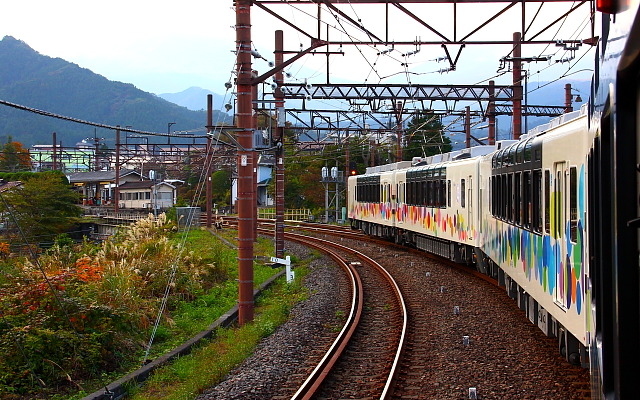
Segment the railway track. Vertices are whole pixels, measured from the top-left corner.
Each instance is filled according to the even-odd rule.
[[[389,398],[403,347],[407,324],[407,316],[403,298],[396,283],[381,265],[360,252],[338,244],[297,234],[287,233],[286,238],[318,249],[326,253],[348,273],[353,287],[352,306],[348,317],[340,333],[309,376],[294,394],[292,399],[361,397],[385,399]],[[350,261],[356,258],[358,262]]]
[[[372,240],[340,230],[313,224],[312,235],[323,240],[358,249],[385,267],[394,278],[404,297],[407,309],[407,332],[404,338],[405,346],[396,364],[395,376],[386,394],[387,398],[402,399],[422,399],[427,398],[450,399],[470,398],[472,390],[477,399],[529,398],[590,400],[589,371],[568,364],[558,354],[555,339],[545,337],[537,327],[529,322],[501,287],[481,274],[477,276],[471,268],[452,268],[441,259],[427,257],[425,253],[378,240]],[[367,392],[368,388],[381,386],[368,381],[369,386],[358,386],[357,390],[335,387],[333,392],[319,392],[314,398],[377,398],[379,391]],[[360,358],[353,358],[352,364],[367,366],[376,356],[362,353]],[[287,235],[306,228],[295,223],[295,229],[287,228]],[[363,377],[356,371],[336,373]],[[290,394],[277,399],[291,398]]]

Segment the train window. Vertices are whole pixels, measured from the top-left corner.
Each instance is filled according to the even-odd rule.
[[[509,194],[508,189],[508,174],[503,174],[502,177],[502,216],[504,220],[508,220],[508,209],[509,203],[508,198]]]
[[[522,163],[524,160],[524,148],[526,143],[525,141],[521,141],[517,146],[516,153],[516,163]]]
[[[514,215],[514,175],[514,173],[507,174],[507,203],[508,201],[507,210],[507,221],[513,222],[515,218]]]
[[[435,194],[436,189],[435,185],[435,181],[432,180],[428,182],[428,201],[427,199],[428,206],[433,207],[435,204]]]
[[[578,214],[577,201],[578,197],[577,188],[577,172],[576,167],[571,167],[570,170],[569,188],[570,204],[570,238],[571,242],[575,243],[577,242],[578,224]]]
[[[500,150],[499,150],[496,157],[496,164],[497,168],[501,168],[503,166],[503,162],[502,158],[503,158],[504,149]]]
[[[532,203],[531,188],[532,184],[531,179],[531,172],[526,170],[523,174],[523,209],[522,207],[523,216],[522,223],[526,229],[531,229],[532,223]]]
[[[418,205],[419,191],[419,183],[418,181],[414,181],[413,183],[412,181],[412,204],[414,205]]]
[[[505,186],[505,181],[503,175],[499,175],[498,178],[497,187],[498,185],[498,199],[497,206],[498,210],[497,213],[499,217],[503,219],[504,217],[504,208]]]
[[[451,180],[447,180],[447,206],[450,207],[451,207]]]
[[[494,207],[494,215],[500,217],[501,214],[500,209],[500,203],[501,205],[500,199],[501,191],[500,178],[501,177],[498,176],[494,177],[495,189],[495,193],[494,198],[495,202]]]
[[[542,195],[542,190],[543,186],[542,177],[542,170],[533,170],[533,191],[532,195],[533,199],[533,217],[533,230],[536,232],[542,232],[542,214],[541,210],[542,202],[541,203]]]
[[[541,161],[542,159],[542,149],[538,148],[539,149],[535,149],[534,154],[535,158],[533,159],[536,161]]]
[[[407,204],[415,205],[414,204],[413,200],[415,189],[415,182],[407,182]]]
[[[516,154],[517,146],[513,145],[509,147],[509,151],[507,159],[508,159],[508,165],[510,166],[515,164],[516,158]]]
[[[499,179],[496,175],[492,179],[493,184],[492,187],[492,197],[491,195],[492,202],[491,200],[492,213],[494,216],[498,216],[498,211],[499,187],[498,182],[499,184]]]
[[[465,191],[466,193],[465,184],[465,179],[462,179],[461,182],[461,207],[464,208],[465,208]]]
[[[532,159],[532,146],[533,138],[527,141],[524,148],[524,161],[527,162],[531,161]]]
[[[490,181],[490,195],[489,197],[490,201],[490,205],[491,213],[494,217],[496,214],[495,204],[496,202],[496,178],[491,176]]]
[[[424,180],[421,184],[422,188],[420,202],[421,205],[426,206],[428,203],[428,198],[429,194],[428,187],[428,182]]]
[[[522,209],[521,205],[522,201],[521,190],[521,173],[519,172],[514,175],[514,203],[513,205],[514,209],[513,220],[516,225],[520,225],[522,222]]]
[[[553,225],[553,235],[557,238],[562,238],[563,234],[563,224],[566,219],[564,207],[564,196],[566,196],[566,179],[562,170],[557,170],[556,173],[555,190],[557,194],[556,194],[554,202],[555,212],[554,216],[555,218],[555,222]],[[565,179],[563,182],[563,178]]]
[[[544,217],[545,221],[545,227],[544,232],[548,234],[550,231],[550,203],[551,181],[551,175],[549,170],[545,170],[544,187],[544,200],[545,204],[544,205],[545,213]]]

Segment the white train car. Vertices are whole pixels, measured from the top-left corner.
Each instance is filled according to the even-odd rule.
[[[481,250],[489,258],[487,270],[496,277],[495,264],[505,273],[497,276],[531,320],[550,336],[558,336],[560,349],[573,362],[587,359],[590,290],[585,217],[587,213],[586,188],[587,159],[592,141],[587,126],[586,106],[580,111],[558,117],[516,143],[484,158],[481,176],[484,181],[489,181],[489,190],[484,202]]]
[[[586,106],[580,111],[564,115],[533,131],[518,141],[503,141],[494,146],[483,146],[429,158],[410,167],[383,166],[362,176],[350,178],[349,216],[353,227],[372,235],[389,238],[462,263],[475,264],[479,270],[497,279],[533,322],[549,336],[557,336],[560,350],[570,362],[586,364],[588,358],[586,352],[590,342],[589,331],[590,284],[586,229],[588,156],[593,140],[587,127]]]
[[[396,172],[399,195],[397,217],[397,234],[400,242],[405,242],[419,248],[459,262],[472,262],[473,247],[477,247],[477,241],[479,225],[477,200],[475,196],[478,180],[478,168],[479,158],[469,158],[469,153],[461,153],[465,158],[451,162],[443,162],[417,166]]]
[[[347,199],[348,217],[352,222],[353,227],[371,235],[387,238],[393,238],[396,234],[397,190],[396,178],[397,168],[409,166],[411,162],[404,162],[370,169],[363,175],[348,177],[348,195]]]

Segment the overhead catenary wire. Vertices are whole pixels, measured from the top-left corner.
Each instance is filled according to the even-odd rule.
[[[66,116],[59,114],[22,105],[3,100],[0,99],[0,105],[4,105],[10,107],[37,114],[66,121],[112,130],[119,130],[122,132],[128,132],[154,136],[194,138],[204,138],[207,136],[183,135],[175,135],[167,133],[152,132],[139,130],[131,128],[126,128],[100,123],[93,122],[76,118]]]

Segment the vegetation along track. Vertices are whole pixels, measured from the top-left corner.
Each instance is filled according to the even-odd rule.
[[[297,399],[320,398],[387,398],[394,378],[398,360],[401,354],[407,322],[404,301],[397,285],[391,276],[377,263],[365,255],[349,248],[327,241],[295,234],[286,234],[287,239],[317,248],[327,253],[346,270],[351,274],[355,289],[350,314],[338,337],[313,371],[292,398]],[[360,260],[357,262],[349,262],[356,257]]]
[[[454,267],[445,260],[429,257],[424,253],[377,240],[367,240],[358,235],[353,239],[337,230],[320,233],[314,229],[314,235],[346,245],[359,248],[380,263],[392,274],[406,299],[409,319],[405,348],[398,367],[398,375],[393,387],[392,398],[413,399],[453,399],[470,398],[470,391],[474,392],[478,399],[590,399],[590,392],[588,371],[565,362],[559,355],[555,340],[547,337],[534,325],[529,322],[513,300],[509,299],[504,289],[479,277],[466,267]]]

